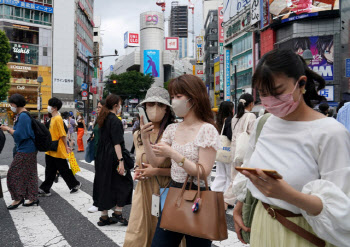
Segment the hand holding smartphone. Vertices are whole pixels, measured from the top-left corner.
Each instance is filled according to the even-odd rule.
[[[275,170],[261,169],[265,174],[274,179],[283,179],[282,175],[281,175],[276,171]],[[244,171],[250,172],[251,173],[257,176],[258,175],[255,168],[241,167],[235,167],[235,169],[241,173]]]
[[[139,115],[141,120],[141,115],[143,120],[144,125],[149,123],[149,121],[146,113],[143,107],[138,107]]]

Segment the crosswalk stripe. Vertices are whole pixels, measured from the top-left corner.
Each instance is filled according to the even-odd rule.
[[[29,208],[20,206],[21,208],[11,211],[9,211],[22,243],[24,247],[41,246],[70,246],[56,227],[51,221],[47,215],[44,211],[40,206],[28,207]],[[5,179],[1,179],[2,186],[4,193],[4,199],[7,205],[10,205],[12,202],[11,196],[8,191],[6,181]]]
[[[92,214],[87,211],[89,207],[93,204],[92,198],[90,195],[81,190],[72,197],[64,182],[54,184],[52,189],[71,205],[71,206],[77,210],[94,225],[97,229],[105,234],[109,238],[118,245],[122,247],[125,236],[126,228],[125,226],[115,225],[106,226],[102,227],[98,227],[97,225],[100,215],[99,213]],[[93,173],[82,168],[80,169],[82,170],[80,174],[78,174],[88,180],[93,182]],[[42,165],[38,165],[38,173],[41,178],[45,173],[45,169]]]

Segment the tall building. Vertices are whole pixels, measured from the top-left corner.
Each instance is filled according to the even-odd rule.
[[[178,1],[173,1],[171,6],[171,10],[169,26],[169,36],[171,37],[188,38],[188,6],[186,5],[180,5]]]
[[[94,65],[91,58],[88,62],[88,57],[92,56],[94,47],[93,37],[94,31],[93,32],[94,23],[93,18],[94,4],[94,0],[74,0],[69,1],[55,1],[53,52],[53,95],[60,98],[64,101],[64,105],[62,111],[71,111],[75,112],[75,103],[77,103],[77,107],[79,111],[83,112],[83,107],[87,102],[81,95],[83,83],[91,83],[94,72]],[[90,113],[92,112],[92,104],[90,104],[90,109],[86,110]],[[91,95],[88,96],[92,99]]]
[[[205,55],[204,59],[205,67],[205,82],[207,86],[211,99],[215,98],[214,97],[214,92],[219,89],[216,89],[214,70],[214,60],[218,55],[218,10],[209,10],[205,23],[205,34],[204,38],[205,42],[205,48],[204,46]]]
[[[97,94],[93,94],[93,104],[95,110],[97,106],[97,99],[101,100],[103,96],[103,85],[104,87],[103,80],[103,75],[102,64],[99,63],[103,61],[102,60],[97,58],[93,60],[93,61],[95,68],[99,68],[96,72],[95,76],[97,80],[95,82],[96,90],[93,86],[93,91],[97,90]],[[93,42],[94,40],[94,48],[93,55],[96,56],[100,56],[102,55],[102,51],[103,45],[101,33],[101,18],[99,17],[95,17],[94,21],[95,25],[93,29],[94,33]]]
[[[51,95],[52,47],[52,28],[53,0],[30,1],[24,0],[22,1],[0,1],[0,29],[4,31],[9,39],[11,48],[11,58],[8,66],[11,72],[10,88],[8,92],[9,97],[16,93],[22,94],[25,98],[27,102],[26,108],[34,115],[38,114],[37,107],[40,85],[36,80],[40,75],[43,79],[41,86],[41,90],[43,102],[43,112],[47,114],[47,103]],[[7,101],[0,102],[0,123],[7,123],[12,124],[14,116]]]

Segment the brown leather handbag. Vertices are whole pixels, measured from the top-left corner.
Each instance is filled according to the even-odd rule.
[[[193,181],[193,177],[191,177],[191,183],[188,191],[185,189],[190,176],[188,175],[182,189],[178,188],[170,187],[164,206],[160,227],[164,229],[200,238],[218,241],[224,240],[228,238],[228,234],[225,213],[223,194],[222,192],[218,192],[210,191],[208,187],[207,179],[204,179],[206,188],[206,191],[200,191],[200,185],[198,184],[198,190],[191,190]],[[199,166],[204,174],[204,169],[202,165],[197,164],[197,180],[199,184],[200,178]],[[197,201],[197,211],[193,212],[192,207],[196,205]]]

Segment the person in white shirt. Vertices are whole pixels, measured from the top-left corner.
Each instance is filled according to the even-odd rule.
[[[315,89],[315,80],[319,85],[317,90],[324,88],[325,82],[322,77],[309,69],[303,58],[291,51],[283,50],[273,50],[265,55],[259,62],[253,77],[253,85],[259,92],[263,106],[273,115],[266,122],[256,143],[255,144],[256,130],[252,133],[248,150],[243,163],[244,167],[256,168],[257,176],[245,171],[235,179],[233,191],[237,196],[239,201],[234,210],[235,231],[242,242],[241,230],[251,231],[250,246],[254,247],[275,246],[315,246],[309,241],[297,234],[289,230],[279,222],[278,218],[271,217],[278,208],[300,216],[287,219],[314,235],[313,240],[325,240],[322,246],[349,246],[350,240],[350,184],[348,180],[350,176],[350,133],[339,123],[332,118],[328,118],[311,108],[311,100],[322,100]],[[244,226],[242,219],[242,205],[248,188],[254,197],[260,200],[255,209],[251,230]],[[282,175],[284,179],[274,179],[266,175],[261,169],[270,169],[275,170]],[[269,204],[265,208],[262,203]],[[255,130],[259,120],[255,124]]]

